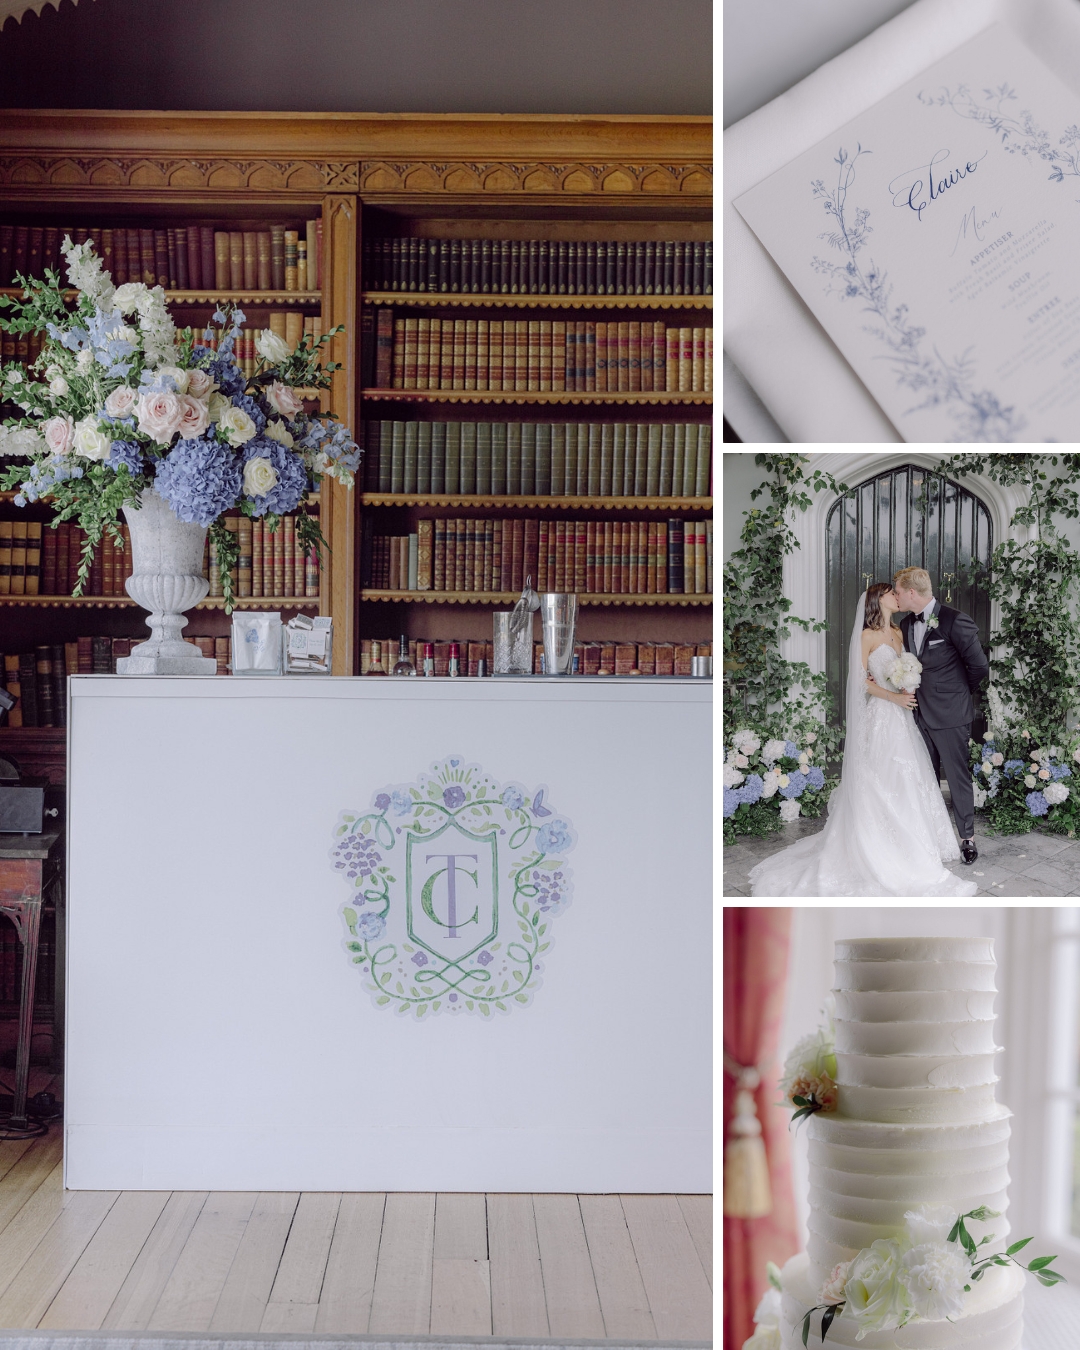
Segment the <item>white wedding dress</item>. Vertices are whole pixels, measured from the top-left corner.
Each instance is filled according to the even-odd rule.
[[[910,712],[894,702],[869,695],[860,656],[864,597],[860,601],[849,650],[848,713],[841,783],[829,799],[826,828],[759,863],[749,874],[754,897],[959,897],[976,895],[979,885],[954,877],[942,864],[960,858],[960,851],[923,738]],[[867,663],[876,683],[885,686],[883,668],[897,655],[887,643],[872,650]]]

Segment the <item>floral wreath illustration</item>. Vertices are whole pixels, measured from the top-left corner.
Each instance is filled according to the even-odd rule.
[[[545,801],[546,786],[529,791],[517,783],[498,783],[479,766],[452,755],[433,764],[430,774],[420,774],[414,782],[389,786],[374,794],[370,812],[341,812],[335,830],[330,862],[353,892],[341,911],[349,937],[343,942],[375,1005],[421,1019],[444,1012],[477,1014],[484,1017],[530,1003],[545,967],[541,957],[551,946],[550,921],[571,903],[573,874],[564,859],[578,838],[572,824]],[[389,936],[388,925],[409,902],[394,890],[399,884],[390,867],[404,843],[407,892],[410,842],[433,841],[451,827],[479,845],[488,844],[495,858],[492,937],[460,956],[448,956],[425,943],[402,922],[400,935]],[[432,877],[420,891],[420,906],[428,918],[445,927],[433,912]],[[497,894],[506,882],[512,889],[509,915]],[[511,940],[498,931],[508,916],[517,933]]]
[[[839,166],[836,186],[830,190],[821,179],[812,181],[813,195],[822,200],[825,212],[832,217],[836,227],[817,236],[847,257],[842,264],[815,256],[812,260],[814,270],[830,279],[825,293],[837,295],[840,300],[859,299],[864,302],[864,311],[875,315],[878,322],[864,325],[864,331],[884,343],[898,383],[923,397],[909,412],[945,404],[957,424],[954,442],[1012,443],[1027,423],[1010,407],[1003,407],[992,391],[975,388],[976,375],[971,347],[949,361],[934,348],[931,356],[922,349],[927,330],[910,322],[907,304],[894,304],[888,276],[871,260],[864,267],[858,258],[874,228],[868,223],[871,212],[866,208],[856,208],[854,218],[849,218],[847,197],[856,176],[856,161],[863,155],[872,153],[858,144],[854,156],[842,147],[833,161]]]

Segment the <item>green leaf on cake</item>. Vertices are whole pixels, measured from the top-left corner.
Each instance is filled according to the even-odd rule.
[[[1027,1237],[1009,1246],[1006,1250],[1005,1255],[1012,1256],[1030,1242],[1033,1238]]]

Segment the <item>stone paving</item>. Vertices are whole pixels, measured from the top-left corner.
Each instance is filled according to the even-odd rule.
[[[990,837],[977,822],[975,836],[980,857],[970,867],[959,861],[947,865],[949,872],[978,883],[980,897],[1033,897],[1060,898],[1080,896],[1080,841],[1037,831],[1022,835]],[[723,896],[751,896],[748,872],[761,860],[799,840],[824,828],[825,819],[798,820],[763,838],[742,838],[723,850]]]

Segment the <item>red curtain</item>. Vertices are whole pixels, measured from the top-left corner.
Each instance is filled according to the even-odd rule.
[[[724,1350],[741,1350],[744,1340],[753,1333],[753,1311],[767,1287],[766,1261],[781,1265],[800,1249],[792,1189],[789,1141],[790,1111],[777,1104],[779,1069],[776,1058],[784,1006],[792,910],[788,908],[724,908],[724,1046],[726,1054],[741,1067],[762,1066],[762,1081],[754,1096],[762,1127],[772,1192],[772,1213],[757,1219],[724,1218]],[[728,1135],[736,1087],[734,1079],[724,1071],[724,1140]]]

